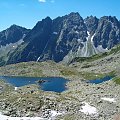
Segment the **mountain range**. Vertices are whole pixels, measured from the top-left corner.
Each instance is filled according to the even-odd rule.
[[[1,32],[0,33],[0,65],[10,64],[22,62],[35,61],[41,61],[52,60],[56,62],[58,62],[63,61],[68,63],[69,62],[73,59],[77,57],[89,57],[96,54],[106,52],[108,51],[115,46],[120,43],[120,21],[114,16],[115,17],[109,16],[104,16],[98,19],[97,17],[90,16],[84,19],[81,17],[79,13],[75,13],[73,12],[69,14],[52,20],[50,17],[47,17],[41,21],[38,22],[33,28],[34,29],[28,29],[15,25],[13,25],[9,28]]]

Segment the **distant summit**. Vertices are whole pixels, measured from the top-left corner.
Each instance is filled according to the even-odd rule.
[[[28,30],[28,29],[15,25],[15,24],[11,26],[7,29],[1,32],[0,33],[0,45],[4,45],[17,42],[19,40],[31,30]]]

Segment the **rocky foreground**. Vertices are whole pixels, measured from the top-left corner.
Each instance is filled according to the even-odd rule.
[[[38,86],[34,85],[30,85],[14,89],[14,87],[2,81],[1,82],[0,106],[1,113],[7,116],[12,116],[8,119],[10,120],[15,117],[16,119],[17,120],[22,117],[24,117],[23,120],[30,119],[30,117],[36,117],[35,120],[63,120],[113,120],[117,120],[117,117],[119,117],[120,109],[120,89],[119,85],[116,85],[113,81],[109,81],[101,84],[93,84],[85,83],[82,79],[78,79],[74,78],[75,79],[71,81],[67,84],[68,90],[65,91],[61,93],[47,92],[46,92],[39,90]],[[6,120],[9,118],[4,119]]]
[[[34,116],[34,120],[42,120],[40,119],[47,120],[120,120],[120,86],[114,82],[114,80],[109,81],[99,84],[94,84],[86,83],[85,80],[91,79],[95,78],[100,77],[114,71],[116,76],[120,77],[119,76],[120,71],[119,66],[119,58],[120,60],[119,54],[118,54],[90,62],[78,63],[74,63],[69,66],[65,66],[61,64],[57,64],[50,62],[35,63],[33,62],[25,63],[21,63],[0,68],[0,75],[25,76],[58,76],[66,78],[70,80],[66,86],[68,89],[62,93],[48,92],[43,91],[39,89],[37,85],[29,85],[17,88],[8,84],[3,81],[0,81],[0,109],[1,113],[6,116],[0,116],[1,117],[9,120],[13,119],[20,120],[20,119],[27,120],[32,120]]]

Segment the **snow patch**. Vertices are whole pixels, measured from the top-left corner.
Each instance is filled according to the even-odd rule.
[[[78,34],[80,32],[76,31],[74,32]]]
[[[116,102],[115,98],[108,98],[104,97],[100,99],[102,99],[102,100],[110,102]]]
[[[104,49],[107,51],[108,51],[108,48]]]
[[[78,43],[81,43],[81,39],[77,39]]]
[[[87,31],[88,36],[87,37],[86,36],[87,42],[90,37],[90,33],[91,32]]]
[[[64,114],[53,110],[51,110],[51,117],[55,117],[56,116]]]
[[[14,89],[15,91],[18,90],[18,87],[15,87]]]
[[[44,118],[38,117],[12,117],[4,115],[3,116],[0,112],[0,120],[46,120]]]
[[[91,41],[93,44],[93,39],[95,35],[94,33],[92,37],[91,35]]]
[[[38,62],[40,58],[39,56],[36,62]]]
[[[53,34],[57,35],[58,33],[57,32],[53,32]]]
[[[88,115],[93,115],[98,114],[97,111],[97,109],[95,107],[91,106],[86,102],[81,102],[86,105],[82,106],[82,109],[80,111]]]
[[[88,36],[90,36],[90,32],[88,30],[87,32]]]
[[[48,119],[47,119],[40,117],[12,117],[4,115],[3,116],[0,112],[0,120],[51,120],[57,116],[60,115],[64,114],[53,110],[51,110],[51,117]]]
[[[100,45],[96,48],[98,52],[107,52],[107,49],[105,49],[101,46],[103,45]]]

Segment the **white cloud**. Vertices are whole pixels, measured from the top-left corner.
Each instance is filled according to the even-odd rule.
[[[45,3],[47,1],[45,0],[37,0],[40,2]]]
[[[45,0],[38,0],[39,2],[44,3],[46,2],[55,3],[55,0],[47,0],[49,1]]]

